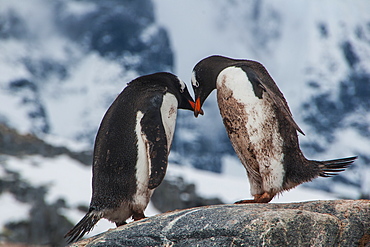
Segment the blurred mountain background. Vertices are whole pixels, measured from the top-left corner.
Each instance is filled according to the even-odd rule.
[[[309,159],[330,159],[358,155],[359,159],[347,170],[334,178],[317,180],[298,187],[303,198],[296,194],[284,194],[275,202],[343,198],[370,198],[370,14],[370,2],[359,0],[290,1],[284,0],[243,1],[185,0],[180,1],[162,0],[54,0],[30,0],[24,1],[0,0],[0,211],[0,242],[59,246],[64,246],[63,236],[86,212],[91,194],[91,157],[95,135],[105,111],[129,81],[141,75],[162,71],[174,72],[191,87],[190,79],[193,66],[204,57],[215,54],[258,61],[264,64],[284,94],[296,120],[307,136],[299,136],[303,151]],[[169,175],[153,197],[149,215],[177,208],[232,202],[250,197],[245,172],[230,144],[220,118],[214,92],[204,105],[205,115],[195,119],[190,111],[179,111],[174,141],[170,156]],[[223,186],[235,184],[227,190],[217,187],[218,183]],[[109,229],[104,223],[96,228],[101,231]]]

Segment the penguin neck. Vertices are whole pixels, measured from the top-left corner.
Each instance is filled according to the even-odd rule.
[[[241,68],[233,66],[229,67],[227,67],[220,71],[217,76],[215,80],[215,86],[217,90],[229,90],[233,91],[231,96],[235,97],[235,95],[240,95],[240,97],[249,97],[249,95],[245,95],[251,92],[247,91],[246,93],[245,85],[243,83],[246,79],[248,84],[249,83],[248,78],[245,73]]]

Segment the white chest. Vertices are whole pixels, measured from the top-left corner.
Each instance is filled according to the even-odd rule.
[[[217,98],[221,114],[224,120],[230,138],[237,153],[243,164],[247,169],[249,173],[259,174],[256,178],[260,176],[262,180],[263,186],[268,188],[281,186],[284,174],[283,165],[283,141],[279,131],[279,124],[276,117],[276,113],[273,107],[273,102],[265,92],[261,99],[255,95],[252,84],[243,70],[237,67],[230,67],[223,70],[219,75],[217,79]]]
[[[136,174],[136,178],[138,182],[138,187],[142,186],[145,190],[146,189],[148,185],[149,173],[149,162],[147,152],[146,137],[142,132],[141,121],[144,115],[141,111],[137,112],[136,120],[136,124],[135,131],[137,134],[137,151],[138,151],[137,155]]]
[[[238,116],[226,116],[230,118],[243,118],[247,125],[247,129],[255,131],[248,131],[250,140],[255,143],[265,138],[266,132],[271,131],[271,129],[266,129],[266,125],[268,122],[272,122],[269,124],[277,125],[275,121],[270,120],[275,117],[275,113],[272,107],[272,101],[267,97],[267,93],[263,95],[262,100],[255,95],[252,84],[249,80],[245,72],[240,68],[234,67],[230,67],[223,70],[219,75],[217,79],[217,88],[219,107],[222,115],[226,107],[234,105],[230,102],[237,102],[238,107],[242,108]]]

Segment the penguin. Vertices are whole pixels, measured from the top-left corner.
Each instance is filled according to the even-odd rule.
[[[293,118],[287,103],[282,93],[263,65],[255,61],[234,59],[222,56],[215,55],[205,58],[196,64],[193,70],[191,81],[195,96],[195,104],[194,115],[197,117],[205,100],[213,90],[217,88],[217,100],[221,116],[229,138],[235,151],[246,170],[250,185],[250,190],[253,200],[242,200],[235,203],[268,203],[278,194],[291,189],[302,183],[310,181],[318,177],[331,177],[342,171],[355,161],[356,157],[352,157],[323,161],[310,160],[306,159],[301,150],[299,145],[297,132],[304,134]]]
[[[126,220],[131,217],[135,221],[145,218],[144,211],[148,204],[153,192],[160,184],[165,176],[170,149],[174,133],[177,113],[177,109],[185,109],[193,111],[195,104],[187,89],[186,84],[176,76],[170,73],[162,72],[139,77],[130,82],[111,104],[102,120],[96,136],[94,148],[92,174],[92,196],[88,212],[65,236],[70,243],[76,241],[90,231],[101,218],[105,218],[119,226],[126,224]]]

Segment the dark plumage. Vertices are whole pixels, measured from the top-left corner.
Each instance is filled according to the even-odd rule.
[[[254,61],[233,59],[221,56],[210,56],[200,61],[193,69],[192,81],[196,102],[194,113],[196,117],[207,97],[213,90],[217,88],[217,101],[224,124],[235,151],[246,169],[254,199],[241,201],[239,203],[254,202],[269,202],[277,194],[290,189],[304,182],[310,181],[318,176],[329,177],[342,171],[357,158],[353,157],[326,161],[316,161],[306,159],[300,149],[298,140],[297,131],[304,134],[293,119],[285,98],[263,65]]]
[[[174,132],[177,112],[177,108],[193,110],[194,103],[184,83],[177,77],[169,73],[156,73],[149,75],[143,76],[131,81],[128,85],[118,96],[107,111],[102,121],[95,140],[93,163],[92,197],[89,210],[77,225],[66,234],[70,242],[76,241],[91,230],[102,217],[114,222],[119,226],[125,224],[127,219],[132,216],[135,221],[144,218],[144,211],[154,190],[161,182],[165,175],[169,153]]]

